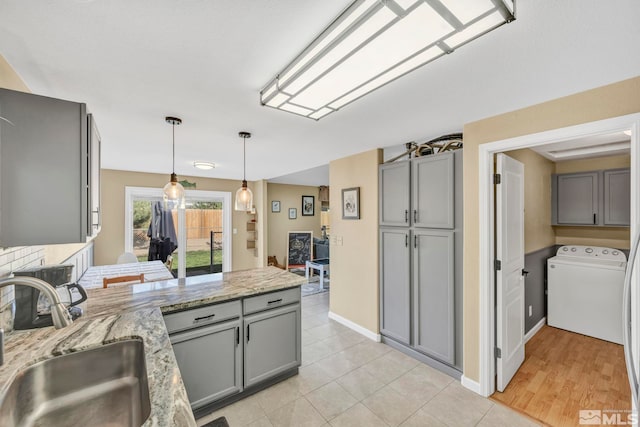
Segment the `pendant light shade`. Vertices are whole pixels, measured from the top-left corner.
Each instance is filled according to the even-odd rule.
[[[244,161],[243,172],[243,177],[242,186],[236,191],[235,204],[235,210],[240,211],[251,211],[253,208],[253,195],[251,190],[247,187],[246,174],[246,139],[251,137],[251,134],[248,132],[239,132],[239,136],[243,139],[243,157]]]
[[[166,117],[165,121],[172,125],[172,142],[173,152],[172,157],[173,161],[172,172],[169,183],[166,184],[163,189],[163,198],[165,207],[169,209],[180,208],[184,208],[185,204],[185,191],[183,186],[178,181],[177,176],[175,173],[175,126],[182,123],[181,119],[174,117]]]

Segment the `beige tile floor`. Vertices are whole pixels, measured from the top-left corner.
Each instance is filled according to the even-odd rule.
[[[499,426],[512,427],[537,425],[513,411],[480,396],[464,388],[454,379],[383,344],[374,342],[328,318],[329,292],[304,297],[302,301],[302,364],[298,375],[202,418],[197,421],[199,426],[224,415],[231,427],[251,426],[280,427],[331,426],[335,427],[438,426]]]

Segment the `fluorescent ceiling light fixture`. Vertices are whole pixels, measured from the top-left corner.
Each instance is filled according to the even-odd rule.
[[[193,163],[194,167],[204,170],[210,170],[214,168],[215,168],[215,163],[211,162],[203,161],[194,161]]]
[[[260,94],[260,104],[317,120],[343,107],[378,88],[434,60],[514,19],[514,5],[512,0],[356,0],[349,6],[300,54],[263,88]]]
[[[624,134],[628,136],[631,136],[632,133],[631,130],[626,130],[622,132],[624,133]]]
[[[570,158],[578,156],[592,156],[608,154],[610,155],[628,151],[630,148],[630,142],[619,142],[588,146],[589,147],[580,147],[562,150],[550,151],[549,154],[558,160]]]

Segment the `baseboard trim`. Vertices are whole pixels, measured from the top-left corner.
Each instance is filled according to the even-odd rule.
[[[463,375],[462,374],[461,381],[461,385],[470,390],[480,395],[482,395],[481,390],[480,383],[473,380]]]
[[[525,343],[529,341],[546,323],[546,317],[543,317],[530,331],[525,334]]]
[[[333,312],[329,311],[328,315],[329,319],[335,320],[337,322],[368,338],[369,339],[377,342],[381,342],[381,335],[373,332]]]

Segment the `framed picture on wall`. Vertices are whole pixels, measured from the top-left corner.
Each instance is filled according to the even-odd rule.
[[[304,196],[303,194],[302,199],[302,216],[314,216],[315,204],[314,200],[314,196]]]
[[[360,187],[356,187],[352,188],[342,189],[342,219],[352,219],[356,220],[360,218],[359,197]]]
[[[289,219],[292,220],[296,219],[297,217],[297,209],[295,208],[289,208]]]
[[[281,210],[280,205],[280,201],[275,200],[271,202],[271,211],[274,213],[279,213]]]

